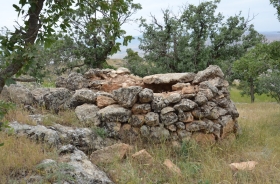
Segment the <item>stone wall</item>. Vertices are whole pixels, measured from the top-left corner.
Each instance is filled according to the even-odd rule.
[[[57,88],[49,89],[35,89],[28,92],[21,92],[21,95],[27,94],[29,99],[27,104],[31,104],[30,99],[30,94],[33,95],[33,101],[38,104],[45,105],[47,109],[51,109],[57,112],[61,109],[70,108],[74,108],[77,116],[81,122],[105,128],[109,137],[120,139],[124,141],[133,141],[140,136],[149,140],[156,141],[163,140],[188,140],[192,138],[200,142],[208,141],[213,142],[221,140],[238,132],[238,124],[237,119],[239,115],[234,104],[230,99],[228,88],[228,82],[224,80],[224,74],[218,66],[211,65],[206,69],[197,73],[184,73],[158,74],[142,78],[131,75],[128,70],[123,68],[116,70],[106,70],[92,69],[83,75],[75,73],[70,74],[67,78],[59,77],[56,83]],[[11,100],[15,85],[12,92],[7,87],[2,94],[9,94]],[[18,98],[15,99],[23,104],[24,98]]]

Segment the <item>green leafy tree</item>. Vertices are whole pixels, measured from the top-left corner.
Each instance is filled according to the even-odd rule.
[[[120,49],[120,45],[126,45],[134,38],[130,35],[127,35],[125,30],[121,28],[122,25],[131,21],[130,17],[138,10],[141,9],[141,5],[133,3],[133,0],[98,0],[100,1],[92,0],[87,0],[83,5],[79,7],[72,13],[66,16],[70,20],[71,28],[69,32],[74,44],[78,47],[74,47],[74,52],[77,58],[83,58],[83,63],[88,67],[95,67],[102,68],[102,63],[104,63],[110,54],[111,55],[117,53]],[[123,40],[121,42],[117,40]]]
[[[70,29],[75,31],[71,36],[75,36],[79,41],[75,42],[82,51],[78,50],[73,53],[85,58],[84,59],[86,64],[92,66],[99,65],[97,61],[104,61],[108,54],[114,53],[118,50],[121,43],[116,42],[116,39],[123,37],[123,45],[133,38],[130,36],[125,36],[125,31],[120,27],[136,10],[142,7],[138,4],[133,4],[131,0],[113,0],[109,1],[77,0],[19,0],[19,4],[13,4],[14,9],[23,19],[24,24],[16,26],[14,31],[4,30],[0,36],[0,40],[1,44],[0,49],[0,66],[0,93],[5,85],[15,75],[23,74],[33,68],[33,72],[29,72],[32,76],[37,77],[42,74],[38,73],[47,63],[36,62],[36,56],[41,53],[43,47],[44,49],[50,47],[52,43],[56,40],[55,33],[55,29],[59,29],[65,32]],[[96,54],[91,55],[93,48]],[[97,17],[102,14],[101,18]],[[74,25],[75,20],[77,24]]]
[[[275,8],[276,8],[278,16],[277,15],[279,22],[280,20],[280,1],[278,0],[270,0],[270,2],[274,7]]]
[[[143,33],[143,38],[140,38],[140,44],[139,48],[145,52],[144,58],[146,63],[152,62],[158,68],[166,72],[182,72],[191,71],[196,72],[203,69],[212,64],[218,64],[223,67],[226,74],[231,74],[231,70],[232,62],[244,55],[247,49],[263,41],[265,37],[255,31],[253,25],[249,25],[250,19],[239,16],[240,14],[224,19],[221,13],[216,13],[216,10],[219,0],[214,0],[216,1],[203,2],[196,6],[191,4],[185,7],[180,15],[176,16],[169,10],[163,11],[163,20],[161,24],[155,16],[152,16],[152,20],[150,24],[144,19],[140,19],[140,27]]]
[[[255,99],[254,95],[257,93],[259,94],[264,93],[268,93],[273,94],[271,90],[272,88],[269,89],[267,88],[269,84],[272,84],[272,81],[269,79],[270,75],[273,79],[280,73],[276,72],[280,69],[280,59],[279,61],[280,55],[279,50],[280,46],[280,42],[273,42],[269,44],[260,44],[250,50],[242,57],[238,60],[234,62],[233,69],[235,73],[235,78],[241,80],[241,88],[244,94],[250,95],[252,104]],[[259,82],[262,77],[262,83]]]

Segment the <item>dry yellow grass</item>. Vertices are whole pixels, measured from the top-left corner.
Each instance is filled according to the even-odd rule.
[[[36,125],[37,123],[29,117],[29,113],[30,114],[28,111],[24,110],[21,108],[17,108],[9,110],[7,114],[5,115],[4,120],[5,121],[11,122],[15,121],[19,121],[17,122],[22,123],[30,125]]]
[[[49,150],[45,149],[44,146],[35,143],[31,141],[25,137],[10,136],[3,132],[0,132],[0,142],[4,142],[4,146],[0,147],[0,183],[8,183],[15,179],[20,180],[29,175],[33,171],[35,166],[43,160],[47,158],[53,159],[55,156],[54,154],[50,154]]]
[[[136,163],[129,157],[123,163],[114,163],[110,165],[101,166],[109,173],[113,170],[114,180],[119,184],[129,183],[133,184],[142,183],[146,184],[153,183],[167,183],[171,184],[186,183],[196,183],[205,184],[216,183],[225,184],[229,183],[234,184],[236,183],[249,184],[280,183],[280,105],[273,103],[258,103],[254,104],[236,104],[240,114],[239,123],[242,128],[243,133],[234,141],[229,140],[225,140],[220,143],[214,145],[202,146],[192,142],[188,143],[177,149],[171,147],[171,145],[166,143],[146,146],[138,143],[134,151],[144,148],[155,158],[155,164],[151,165],[140,165]],[[235,162],[241,162],[244,161],[256,161],[259,163],[253,171],[242,171],[234,172],[230,169],[229,164]],[[170,159],[183,171],[181,176],[169,172],[162,164],[166,158]]]
[[[239,123],[242,129],[242,134],[234,141],[226,140],[214,145],[202,146],[192,142],[183,144],[181,148],[173,148],[169,143],[155,144],[142,144],[140,140],[135,145],[133,153],[144,148],[154,157],[155,162],[151,165],[141,165],[132,160],[129,156],[122,162],[117,161],[111,164],[100,165],[104,170],[112,175],[116,183],[123,184],[136,184],[141,183],[145,184],[156,183],[182,184],[187,183],[194,183],[205,184],[216,183],[225,184],[229,183],[233,184],[237,183],[250,184],[280,183],[280,105],[273,103],[257,103],[253,104],[236,104],[240,114]],[[47,156],[41,151],[41,147],[23,138],[18,138],[1,133],[0,142],[4,142],[5,146],[0,148],[1,166],[0,181],[5,181],[13,172],[16,175],[21,172],[28,173],[32,171],[34,165]],[[73,111],[64,111],[47,121],[73,126],[81,126],[74,123],[77,120]],[[229,164],[235,162],[243,162],[246,161],[256,161],[259,163],[253,171],[242,171],[234,172],[230,169]],[[169,159],[181,169],[182,175],[180,176],[167,170],[163,164],[165,159]],[[16,118],[25,118],[19,116]],[[29,155],[33,155],[31,159]]]

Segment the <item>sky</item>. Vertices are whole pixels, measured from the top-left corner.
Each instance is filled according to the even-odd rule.
[[[242,16],[246,17],[250,16],[252,18],[254,15],[255,17],[251,22],[251,24],[254,24],[256,30],[260,32],[273,32],[280,31],[280,23],[277,18],[276,13],[276,9],[270,4],[269,0],[221,0],[218,6],[217,12],[221,12],[226,18],[233,15],[237,14],[242,10]],[[144,0],[134,0],[134,3],[140,3],[142,6],[142,10],[138,11],[132,18],[138,18],[143,17],[150,21],[150,13],[159,19],[163,16],[162,15],[161,11],[168,8],[172,10],[174,13],[178,12],[183,5],[192,4],[197,5],[201,2],[203,2],[203,0]],[[0,28],[4,26],[8,27],[9,29],[13,29],[13,25],[15,25],[15,21],[22,19],[17,17],[17,15],[12,6],[12,4],[18,4],[18,0],[0,0],[0,18],[1,16],[0,24]],[[130,23],[123,26],[123,29],[126,30],[127,34],[131,35],[135,37],[141,35],[137,23]],[[133,50],[137,45],[137,41],[133,41],[130,46]]]

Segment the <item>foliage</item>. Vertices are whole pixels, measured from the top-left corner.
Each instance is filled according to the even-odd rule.
[[[9,128],[8,122],[1,122],[3,119],[5,115],[6,114],[7,114],[10,109],[14,108],[14,104],[0,100],[0,130],[1,132],[3,128]],[[4,143],[0,143],[0,147],[4,145]]]
[[[267,73],[267,74],[260,77],[260,82],[262,86],[265,93],[266,93],[273,98],[279,103],[280,103],[280,85],[279,81],[280,77],[280,73],[279,70],[274,70],[272,71]]]
[[[216,10],[219,0],[212,1],[206,1],[201,3],[197,6],[190,4],[184,8],[181,14],[176,16],[169,10],[163,11],[163,23],[160,23],[158,19],[151,14],[152,20],[150,24],[143,18],[140,19],[140,27],[143,33],[143,38],[140,38],[140,44],[139,48],[145,52],[144,58],[146,63],[152,63],[157,68],[166,72],[184,72],[189,71],[196,72],[203,69],[212,64],[218,64],[224,67],[224,70],[226,74],[230,75],[232,62],[244,55],[247,49],[263,41],[264,37],[254,30],[253,25],[249,25],[250,21],[249,17],[246,19],[239,14],[228,18],[225,20],[221,13],[216,13]],[[226,62],[227,64],[221,65]]]
[[[235,73],[234,78],[242,80],[240,87],[242,89],[243,93],[251,96],[251,102],[253,103],[255,99],[255,93],[260,94],[268,91],[266,89],[265,82],[263,81],[261,86],[259,83],[260,76],[264,76],[267,71],[274,68],[279,70],[280,64],[279,60],[280,56],[279,51],[280,45],[280,41],[276,41],[269,44],[260,44],[255,47],[247,52],[246,55],[241,58],[234,63],[233,69]]]
[[[133,37],[125,35],[125,31],[121,29],[121,25],[129,20],[129,18],[136,10],[141,9],[141,5],[132,3],[132,0],[107,1],[79,0],[64,0],[60,1],[54,0],[33,0],[29,1],[23,0],[19,0],[19,4],[12,4],[19,16],[23,17],[23,25],[15,26],[15,31],[3,30],[0,36],[0,40],[1,44],[0,49],[0,63],[1,67],[0,72],[0,93],[5,83],[15,75],[25,74],[28,71],[32,70],[29,74],[35,77],[42,77],[41,70],[52,61],[44,62],[38,62],[36,56],[41,54],[42,50],[48,48],[57,38],[55,35],[56,30],[60,29],[63,32],[73,30],[72,34],[69,34],[73,40],[69,40],[58,42],[58,45],[65,46],[66,43],[71,43],[70,47],[75,46],[76,50],[70,52],[79,60],[83,58],[86,65],[91,67],[98,66],[106,59],[108,55],[112,54],[118,51],[121,44],[115,40],[123,37],[123,44],[126,45]]]
[[[277,16],[280,22],[280,1],[278,0],[270,0],[270,2],[274,7],[275,8],[276,8],[278,16]]]
[[[40,175],[43,175],[44,180],[49,182],[54,183],[55,182],[60,183],[64,181],[72,182],[75,181],[74,177],[70,174],[72,173],[68,173],[70,170],[70,172],[74,171],[74,167],[66,163],[50,163],[44,164],[46,163],[42,163],[38,165],[37,166],[36,168]]]
[[[108,134],[106,130],[107,129],[105,129],[101,127],[93,127],[92,130],[99,136],[104,139],[105,138],[109,135]]]

